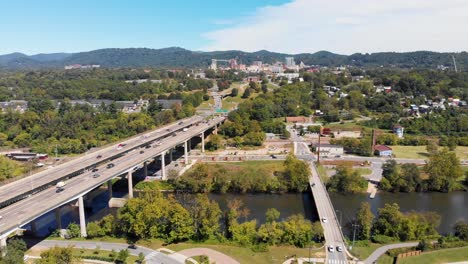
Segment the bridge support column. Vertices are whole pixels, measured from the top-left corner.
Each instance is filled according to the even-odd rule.
[[[205,143],[204,132],[202,132],[200,136],[201,138],[201,150],[203,154],[205,151]]]
[[[60,207],[59,207],[55,209],[55,217],[58,231],[59,230],[63,229],[62,228],[61,213]]]
[[[31,228],[31,232],[32,232],[34,236],[37,236],[37,225],[35,220],[33,220],[30,224]]]
[[[0,247],[1,255],[4,257],[6,255],[7,245],[7,238],[5,237],[3,238],[1,238],[0,241]]]
[[[191,144],[192,139],[190,139],[186,142],[188,142],[188,151],[190,151],[192,147],[191,148],[192,142]]]
[[[128,179],[128,186],[129,198],[133,198],[133,186],[132,171],[128,171],[127,177]]]
[[[169,154],[170,162],[173,162],[173,151],[172,147],[169,151]]]
[[[167,180],[166,174],[165,163],[165,152],[162,152],[161,155],[161,176],[162,180]],[[171,151],[170,151],[171,153],[173,152]],[[172,158],[172,153],[171,156]]]
[[[188,165],[188,141],[185,141],[184,144],[184,160],[186,165]]]
[[[147,162],[144,162],[143,168],[145,179],[148,175],[148,167]]]
[[[79,210],[80,228],[82,238],[83,237],[87,237],[86,224],[84,206],[83,197],[81,196],[78,198]]]
[[[218,134],[218,127],[217,123],[214,127],[213,135],[214,134]]]
[[[109,180],[107,183],[108,192],[109,200],[112,199],[113,194],[112,185],[112,180]]]

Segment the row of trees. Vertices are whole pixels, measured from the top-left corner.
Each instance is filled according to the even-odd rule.
[[[378,209],[378,213],[375,218],[372,212],[369,203],[363,202],[357,213],[355,222],[359,227],[357,234],[358,239],[363,240],[371,240],[381,243],[387,243],[393,241],[404,241],[417,240],[425,238],[437,236],[438,234],[435,228],[439,227],[441,216],[433,212],[416,212],[412,211],[405,214],[401,212],[397,203],[387,204],[382,208]]]
[[[174,182],[176,189],[198,193],[219,192],[217,193],[234,192],[244,193],[249,192],[263,192],[274,193],[291,191],[292,192],[304,192],[308,187],[310,171],[308,165],[304,162],[291,155],[284,161],[284,170],[271,173],[261,168],[246,168],[241,171],[229,171],[219,165],[212,169],[206,164],[198,164],[191,170],[183,175]]]
[[[240,217],[246,218],[249,212],[238,199],[229,202],[227,212],[223,213],[216,202],[208,199],[206,193],[188,197],[180,194],[176,199],[172,196],[165,197],[157,190],[144,190],[138,198],[130,199],[124,207],[120,209],[116,220],[111,216],[107,216],[102,221],[87,223],[88,237],[98,237],[106,235],[113,236],[125,236],[130,240],[157,238],[162,239],[168,243],[190,240],[200,241],[213,240],[223,241],[227,239],[244,246],[255,246],[259,244],[266,244],[271,245],[286,244],[304,247],[313,240],[319,242],[323,241],[323,232],[319,223],[312,223],[301,215],[294,215],[281,222],[277,222],[281,213],[274,209],[269,209],[266,213],[266,223],[258,226],[256,220],[239,222]],[[222,221],[226,225],[221,225]]]
[[[444,150],[432,152],[426,165],[421,169],[416,164],[399,164],[394,160],[388,160],[383,165],[383,177],[380,183],[379,188],[383,190],[395,192],[431,191],[436,191],[447,192],[464,189],[462,184],[463,176],[463,171],[461,167],[460,162],[455,153],[451,152],[446,149],[442,149]],[[427,174],[428,178],[423,180],[421,177],[421,170]]]
[[[338,166],[336,169],[336,174],[332,177],[330,179],[327,183],[327,190],[331,192],[348,193],[361,193],[365,191],[367,187],[367,180],[362,177],[358,171],[351,168],[347,166]]]

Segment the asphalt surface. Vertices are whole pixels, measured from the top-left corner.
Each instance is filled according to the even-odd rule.
[[[136,249],[129,248],[129,244],[115,243],[102,242],[90,241],[91,242],[83,241],[73,241],[51,240],[43,240],[34,246],[41,247],[50,248],[56,246],[63,247],[74,246],[75,248],[94,249],[99,246],[101,250],[113,251],[111,250],[119,251],[124,249],[128,249],[130,254],[138,256],[142,252],[145,256],[146,263],[151,264],[179,264],[184,263],[170,256],[155,250],[140,246],[137,246]]]
[[[339,264],[343,264],[347,263],[347,257],[345,252],[338,252],[335,247],[339,246],[344,250],[346,250],[341,228],[336,217],[335,211],[324,185],[318,176],[318,172],[313,161],[313,155],[302,137],[298,136],[292,128],[288,126],[291,136],[291,140],[293,140],[295,148],[294,149],[296,156],[308,162],[311,170],[311,175],[309,181],[317,210],[324,232],[327,251],[327,257],[326,259],[327,263]],[[331,252],[327,249],[332,245],[335,251]],[[327,218],[326,222],[322,219]]]
[[[401,243],[388,245],[377,248],[364,262],[366,264],[371,264],[376,262],[379,257],[389,250],[392,249],[398,248],[413,247],[418,245],[418,242],[409,242],[407,243]]]
[[[92,166],[115,155],[127,152],[131,147],[136,147],[142,144],[170,134],[174,131],[178,130],[196,123],[202,121],[201,117],[196,116],[191,118],[179,121],[170,125],[133,137],[129,139],[98,150],[88,154],[83,155],[70,161],[60,165],[18,180],[0,187],[0,204],[15,198],[17,196],[26,194],[39,187],[55,181],[57,181],[65,176],[78,171],[84,168]],[[126,146],[121,149],[117,149],[118,143],[126,144]],[[101,158],[97,158],[98,154],[102,156]],[[166,130],[170,128],[170,132]],[[179,125],[180,122],[184,122],[183,123]]]
[[[70,202],[74,200],[111,179],[123,174],[129,171],[133,171],[136,166],[150,160],[171,148],[192,137],[200,134],[211,127],[216,123],[220,122],[225,118],[217,118],[206,123],[201,123],[197,126],[192,126],[185,132],[179,132],[174,136],[170,136],[162,140],[160,145],[155,143],[150,149],[143,148],[134,150],[129,152],[124,156],[111,162],[116,166],[110,168],[106,168],[107,163],[97,167],[100,176],[96,178],[92,176],[97,172],[88,171],[67,181],[63,191],[57,193],[57,189],[53,186],[15,203],[8,206],[0,210],[0,216],[2,216],[0,223],[0,237],[4,237],[13,231],[25,225],[36,218],[62,205]],[[141,149],[145,152],[140,154]],[[93,156],[95,160],[95,154]]]

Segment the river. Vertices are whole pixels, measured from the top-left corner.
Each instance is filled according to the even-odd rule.
[[[468,192],[440,193],[400,193],[394,194],[381,192],[373,199],[369,199],[367,195],[363,194],[344,195],[338,194],[330,194],[334,207],[338,210],[337,217],[342,217],[345,235],[352,237],[351,229],[346,225],[354,216],[361,203],[365,201],[369,202],[374,213],[386,203],[398,203],[403,212],[414,211],[434,211],[441,215],[442,219],[438,231],[445,234],[450,233],[455,222],[459,220],[468,220]],[[236,198],[241,200],[250,213],[243,220],[249,220],[256,219],[259,224],[265,223],[265,212],[270,208],[275,208],[281,213],[280,217],[281,221],[294,214],[303,214],[306,218],[315,221],[319,219],[313,204],[313,199],[310,193],[300,194],[209,194],[209,198],[218,202],[222,210],[226,210],[228,201]],[[92,201],[88,201],[88,207],[86,211],[87,221],[95,221],[107,214],[117,210],[107,208],[107,190],[103,188],[97,190]],[[46,235],[49,231],[56,228],[54,212],[51,212],[39,218],[37,222],[38,231],[39,235]],[[62,208],[62,224],[64,228],[71,222],[79,223],[78,216],[78,207],[67,205]],[[114,191],[114,198],[125,194]]]

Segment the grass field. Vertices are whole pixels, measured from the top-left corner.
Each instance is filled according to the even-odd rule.
[[[372,170],[368,168],[355,168],[354,170],[358,172],[361,176],[370,175],[372,172]]]
[[[381,244],[371,243],[370,242],[368,246],[354,246],[351,252],[353,255],[361,259],[362,260],[367,258],[373,252],[378,248],[384,245]]]
[[[399,259],[398,262],[400,264],[432,264],[452,262],[467,261],[468,259],[468,246],[463,248],[459,248],[439,250],[431,252],[421,254],[420,256],[417,256]]]
[[[270,263],[283,263],[288,258],[294,255],[302,257],[308,257],[309,251],[307,248],[298,248],[290,246],[279,246],[269,247],[268,252],[255,252],[248,248],[231,245],[224,245],[204,243],[179,243],[177,244],[167,245],[166,248],[177,251],[190,248],[201,247],[213,249],[232,257],[241,263],[272,264]],[[153,248],[159,248],[162,246],[160,241],[144,241],[142,245]],[[311,250],[311,256],[320,257],[324,257],[324,249],[317,250]]]
[[[422,159],[426,159],[428,158],[428,154],[426,150],[426,146],[391,146],[391,147],[396,158]],[[455,150],[456,155],[461,159],[468,159],[468,147],[460,146],[458,146]]]
[[[394,262],[394,258],[389,256],[390,255],[385,254],[383,255],[379,258],[378,257],[377,263],[382,264],[393,264]]]
[[[207,101],[203,101],[198,108],[211,108],[214,104],[214,100],[211,96],[210,99]]]
[[[340,129],[345,130],[361,130],[362,128],[362,126],[357,124],[354,122],[346,122],[342,124],[340,123],[332,123],[325,125],[325,127],[330,128],[334,130]]]
[[[89,249],[82,249],[78,247],[74,247],[76,248],[73,248],[73,255],[76,256],[80,257],[82,259],[93,259],[93,257],[108,258],[109,261],[116,258],[118,254],[118,251],[114,252],[114,256],[112,256],[112,252],[110,251],[103,250]],[[129,255],[126,262],[127,264],[131,264],[135,263],[138,259],[138,257],[133,255]],[[37,251],[33,251],[35,252],[29,252],[26,254],[33,256],[39,256],[39,252]]]

